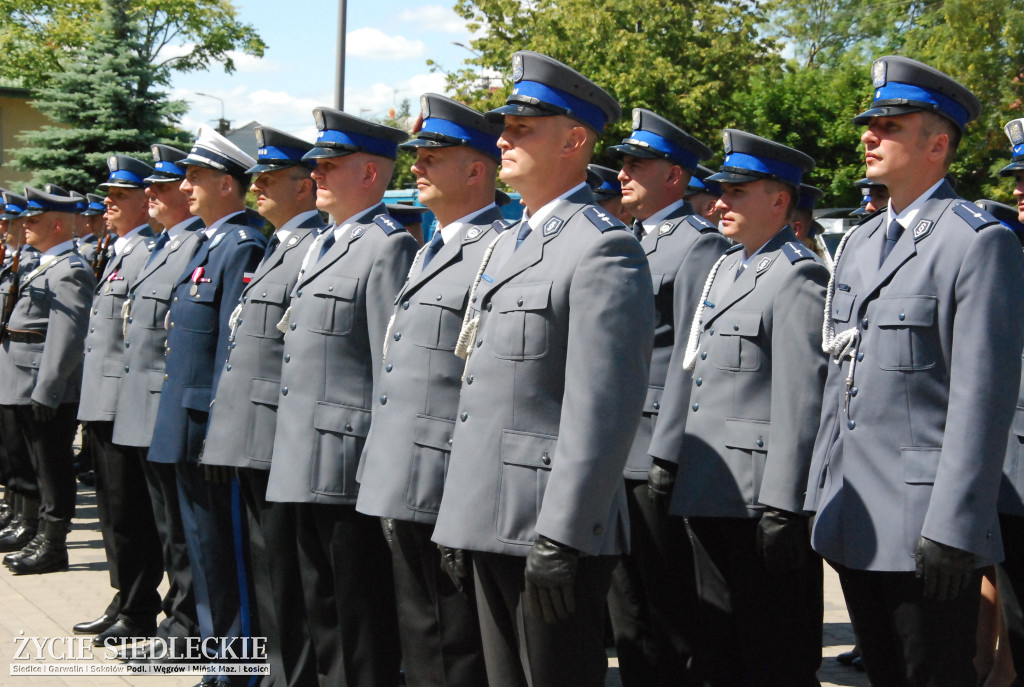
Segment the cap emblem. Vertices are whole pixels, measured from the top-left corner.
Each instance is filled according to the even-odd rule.
[[[107,159],[108,170],[112,171],[118,171],[118,161],[116,156],[112,155]]]
[[[263,130],[260,128],[255,128],[255,134],[258,148],[265,148],[266,146],[264,134]]]
[[[632,126],[634,130],[641,128],[641,112],[639,108],[634,108],[632,114]]]
[[[730,154],[732,151],[732,139],[730,131],[723,131],[723,142],[724,150],[726,154]]]
[[[522,55],[517,53],[513,57],[512,63],[513,71],[513,82],[519,82],[524,77],[524,68]]]
[[[326,126],[325,119],[323,114],[319,109],[314,111],[314,117],[315,123],[319,131],[325,130]]]
[[[872,67],[872,72],[873,88],[880,88],[886,84],[886,64],[884,60],[876,60]]]
[[[1007,128],[1007,132],[1012,144],[1015,146],[1024,143],[1024,129],[1021,119],[1011,121]]]
[[[421,96],[420,100],[421,112],[424,119],[428,118],[430,115],[429,108],[429,104],[428,100],[426,96]]]

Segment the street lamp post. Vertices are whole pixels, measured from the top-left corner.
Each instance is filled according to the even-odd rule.
[[[345,70],[346,56],[346,26],[347,4],[346,0],[339,0],[339,8],[337,48],[337,67],[334,105],[337,110],[342,111],[344,107]]]
[[[222,135],[226,135],[230,130],[230,122],[225,117],[225,103],[223,99],[217,96],[199,92],[196,92],[197,95],[218,100],[221,106],[221,113],[216,130],[216,131]]]

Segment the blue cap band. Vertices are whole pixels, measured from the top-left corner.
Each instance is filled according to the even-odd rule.
[[[389,141],[363,135],[335,130],[326,129],[318,132],[318,143],[333,143],[355,148],[361,151],[393,159],[397,158],[398,145],[397,141]]]
[[[618,183],[614,183],[605,179],[603,182],[595,191],[603,191],[612,193],[617,194],[621,194],[621,185]]]
[[[465,145],[471,146],[492,157],[500,157],[500,151],[496,144],[497,138],[476,129],[464,127],[455,122],[446,119],[435,117],[428,117],[423,122],[421,132],[426,132],[438,134],[460,140]]]
[[[799,166],[768,158],[762,158],[743,153],[734,152],[727,154],[722,164],[723,170],[730,167],[740,170],[748,170],[774,177],[797,186],[801,184],[803,172]]]
[[[277,160],[287,160],[293,162],[300,162],[307,150],[291,147],[264,146],[258,149],[258,161],[263,162]]]
[[[111,172],[107,181],[126,181],[141,185],[145,184],[144,180],[135,174],[127,170],[122,169]]]
[[[517,95],[538,100],[564,109],[568,115],[585,123],[601,133],[607,121],[606,116],[599,107],[565,92],[538,82],[528,81],[517,82],[513,91],[508,100],[514,102]]]
[[[696,176],[692,176],[688,184],[688,189],[695,191],[708,191],[709,189],[705,182]]]
[[[666,155],[681,166],[691,171],[697,168],[699,161],[698,157],[690,151],[675,144],[671,141],[661,136],[646,130],[634,130],[629,137],[622,143],[646,143],[647,147],[658,151]]]
[[[875,90],[875,100],[871,106],[880,106],[878,101],[899,100],[910,101],[906,104],[925,103],[935,106],[957,123],[962,131],[968,120],[968,111],[954,100],[936,91],[912,84],[890,82]]]
[[[7,204],[4,206],[7,213],[19,214],[26,208],[13,204]]]
[[[95,202],[90,202],[86,209],[90,210],[94,210],[102,212],[105,212],[106,208],[103,203]]]
[[[1012,151],[1013,161],[1016,161],[1020,158],[1024,157],[1024,143],[1017,145],[1013,146]]]
[[[158,161],[155,166],[155,171],[163,173],[178,176],[185,176],[186,172],[172,162],[164,161]]]

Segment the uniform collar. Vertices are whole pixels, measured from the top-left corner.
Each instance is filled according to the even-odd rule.
[[[447,225],[438,229],[441,233],[443,241],[447,244],[455,238],[466,224],[474,224],[474,219],[478,216],[489,211],[493,208],[497,208],[496,203],[490,203],[489,205],[470,213]]]
[[[357,224],[359,219],[381,205],[379,202],[367,207],[348,218],[343,222],[335,223],[334,234],[335,241],[340,241],[345,235],[348,230],[352,225]]]
[[[167,229],[166,232],[169,238],[173,240],[185,233],[187,227],[191,225],[195,221],[196,217],[189,217],[189,218]]]
[[[925,203],[938,189],[945,181],[944,177],[928,189],[911,203],[903,211],[894,217],[904,229],[913,225],[916,218]],[[884,226],[888,227],[894,218],[892,202],[890,197],[887,212],[886,221]]]
[[[133,229],[124,235],[117,238],[114,242],[114,247],[115,255],[120,256],[129,243],[145,228],[148,227],[148,224],[143,224]]]
[[[222,225],[235,216],[245,213],[241,210],[229,214],[213,222],[205,231],[207,238],[211,238],[215,235]]]
[[[583,188],[588,186],[583,182],[571,188],[564,193],[543,206],[533,215],[529,215],[524,212],[523,219],[529,223],[532,228],[537,228],[543,226],[546,221],[554,211],[557,203],[569,197]]]
[[[298,226],[312,217],[319,214],[317,210],[312,210],[301,212],[284,223],[275,233],[279,240],[283,243]]]
[[[681,208],[686,201],[683,199],[679,199],[656,212],[644,220],[639,220],[644,232],[645,236],[651,232],[660,222]]]
[[[746,251],[745,246],[741,252],[743,256],[742,261],[744,268],[749,265],[752,260],[766,248],[780,233],[788,228],[788,224],[783,227],[759,248],[750,255],[746,257]]]
[[[57,256],[61,254],[74,249],[74,240],[72,239],[52,247],[43,253],[42,256]]]

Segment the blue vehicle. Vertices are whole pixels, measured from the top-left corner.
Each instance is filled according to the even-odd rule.
[[[419,207],[425,207],[418,201],[419,189],[407,189],[387,190],[384,195],[384,202],[388,204],[404,204]],[[505,194],[511,201],[501,207],[502,215],[511,223],[515,223],[520,219],[525,208],[521,203],[521,194],[513,192]],[[424,242],[430,240],[436,228],[436,217],[428,209],[423,215],[422,225]]]

